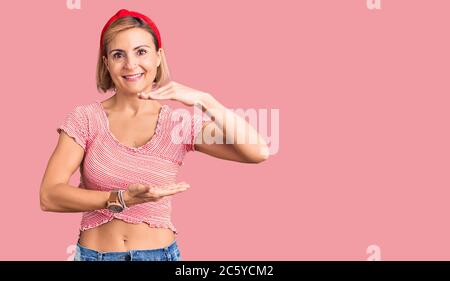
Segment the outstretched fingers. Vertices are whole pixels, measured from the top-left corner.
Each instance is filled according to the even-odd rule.
[[[150,197],[156,198],[161,197],[168,196],[181,192],[185,191],[189,189],[190,185],[184,182],[183,182],[172,184],[160,186],[152,186],[146,195]]]

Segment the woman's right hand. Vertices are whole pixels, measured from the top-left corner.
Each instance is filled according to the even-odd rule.
[[[152,186],[141,184],[133,184],[129,185],[127,190],[124,193],[124,200],[127,207],[143,203],[151,202],[155,202],[166,196],[170,196],[180,192],[186,191],[190,186],[184,182],[158,186]]]

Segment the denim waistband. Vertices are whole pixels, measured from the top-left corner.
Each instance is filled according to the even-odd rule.
[[[78,240],[77,246],[79,249],[81,255],[85,256],[89,256],[97,259],[102,260],[107,257],[134,256],[147,255],[156,256],[160,256],[169,255],[177,252],[178,248],[176,238],[171,244],[167,246],[162,248],[152,249],[132,250],[119,252],[102,252],[91,249],[80,245]]]

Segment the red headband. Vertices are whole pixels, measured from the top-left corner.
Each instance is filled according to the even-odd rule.
[[[118,19],[121,18],[128,16],[136,17],[141,19],[148,24],[155,34],[158,42],[158,47],[160,48],[162,47],[160,34],[158,29],[152,20],[146,16],[137,12],[131,11],[129,11],[125,9],[120,9],[115,15],[110,18],[103,28],[103,29],[101,33],[100,44],[101,51],[103,48],[103,37],[105,32],[112,23]]]

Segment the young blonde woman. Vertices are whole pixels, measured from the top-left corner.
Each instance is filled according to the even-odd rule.
[[[68,114],[64,122],[57,129],[59,136],[57,145],[50,158],[41,184],[40,195],[41,210],[52,212],[83,212],[79,236],[75,256],[75,261],[98,260],[182,260],[176,241],[177,230],[171,221],[171,196],[187,190],[189,185],[183,182],[176,183],[176,176],[187,152],[197,151],[222,159],[250,163],[258,163],[268,158],[268,148],[261,136],[245,121],[220,104],[211,94],[196,90],[170,80],[159,31],[153,21],[141,13],[121,9],[105,25],[101,34],[99,56],[97,68],[97,88],[102,91],[114,90],[114,95],[104,101],[77,106]],[[160,104],[159,100],[174,100],[188,106],[198,106],[211,116],[209,120]],[[214,139],[231,139],[231,142],[206,142],[202,136],[207,127],[216,134]],[[69,185],[68,180],[79,167],[81,176],[79,188]],[[244,136],[257,142],[238,143],[238,138]]]

